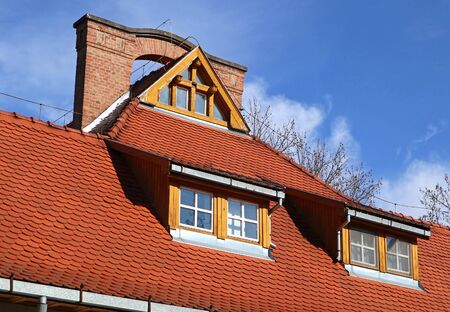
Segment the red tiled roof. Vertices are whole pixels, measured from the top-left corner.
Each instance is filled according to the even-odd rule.
[[[120,155],[108,150],[103,140],[94,136],[84,135],[0,113],[0,234],[0,277],[8,278],[13,272],[15,279],[78,289],[82,283],[85,290],[106,294],[147,300],[149,295],[157,302],[184,306],[222,311],[377,311],[381,310],[402,311],[448,311],[450,291],[450,229],[433,226],[430,240],[419,240],[420,281],[427,291],[419,291],[348,276],[341,264],[334,262],[326,252],[306,239],[303,227],[292,220],[288,208],[281,207],[273,216],[273,242],[277,245],[273,253],[276,261],[263,260],[174,242],[152,213],[140,189]],[[236,136],[235,140],[253,140]],[[137,109],[137,118],[143,109]],[[288,177],[295,182],[297,177]]]
[[[222,171],[241,176],[254,181],[270,182],[287,186],[313,194],[342,202],[350,202],[351,200],[310,173],[302,167],[275,150],[257,138],[196,123],[155,110],[136,105],[138,101],[133,101],[123,112],[120,119],[110,133],[115,140],[144,149],[171,159],[199,167]]]

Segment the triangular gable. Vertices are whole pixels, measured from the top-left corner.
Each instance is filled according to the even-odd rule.
[[[198,119],[210,122],[227,127],[231,129],[248,133],[249,129],[242,115],[211,65],[205,54],[200,47],[196,47],[179,60],[139,96],[141,101],[167,110],[172,111]]]

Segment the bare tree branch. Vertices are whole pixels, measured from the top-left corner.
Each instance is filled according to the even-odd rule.
[[[450,179],[447,173],[444,178],[444,184],[437,183],[433,189],[426,188],[424,189],[420,189],[422,196],[421,202],[428,210],[426,214],[421,218],[424,220],[436,223],[450,223]]]
[[[310,171],[332,186],[359,202],[366,204],[373,204],[374,200],[374,196],[378,193],[381,187],[381,180],[374,180],[372,171],[364,169],[362,162],[359,166],[351,166],[348,155],[343,143],[340,144],[335,151],[330,150],[325,143],[319,140],[312,142],[308,139],[306,134],[297,131],[294,119],[288,120],[283,125],[276,125],[273,121],[271,109],[270,107],[263,109],[259,104],[256,98],[252,98],[247,105],[244,115],[251,129],[251,133],[286,155],[291,157]]]

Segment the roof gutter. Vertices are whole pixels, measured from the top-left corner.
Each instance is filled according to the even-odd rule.
[[[52,300],[74,304],[124,311],[147,312],[190,312],[205,311],[196,309],[182,307],[152,302],[150,301],[140,300],[101,294],[85,291],[53,286],[10,279],[0,278],[0,292],[7,293],[14,295],[19,295],[39,298],[39,311],[45,311],[47,304],[47,300]]]
[[[368,221],[387,226],[400,230],[412,233],[418,235],[427,237],[431,237],[431,231],[428,229],[424,229],[418,226],[409,225],[392,220],[384,217],[378,216],[364,212],[350,208],[347,208],[347,212],[348,216]]]
[[[235,179],[216,174],[211,173],[204,171],[187,167],[180,165],[172,163],[171,166],[171,171],[174,172],[197,178],[237,188],[268,196],[283,199],[285,198],[285,193],[282,191],[265,187]]]

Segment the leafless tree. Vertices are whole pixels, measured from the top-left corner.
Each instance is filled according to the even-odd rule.
[[[421,202],[428,210],[426,214],[421,218],[424,220],[436,223],[450,223],[450,179],[447,173],[444,178],[444,183],[437,183],[433,189],[426,188],[420,190],[422,194]]]
[[[373,204],[375,195],[379,192],[381,185],[381,181],[374,178],[371,170],[366,170],[362,163],[355,166],[350,160],[347,151],[342,143],[334,150],[329,149],[325,143],[318,139],[311,142],[305,133],[299,132],[296,128],[295,122],[293,118],[280,125],[274,124],[272,112],[270,107],[262,108],[257,99],[253,98],[245,107],[244,114],[252,134],[258,137],[286,155],[292,158],[311,172],[319,177],[327,183],[351,197],[355,200],[365,204]]]

